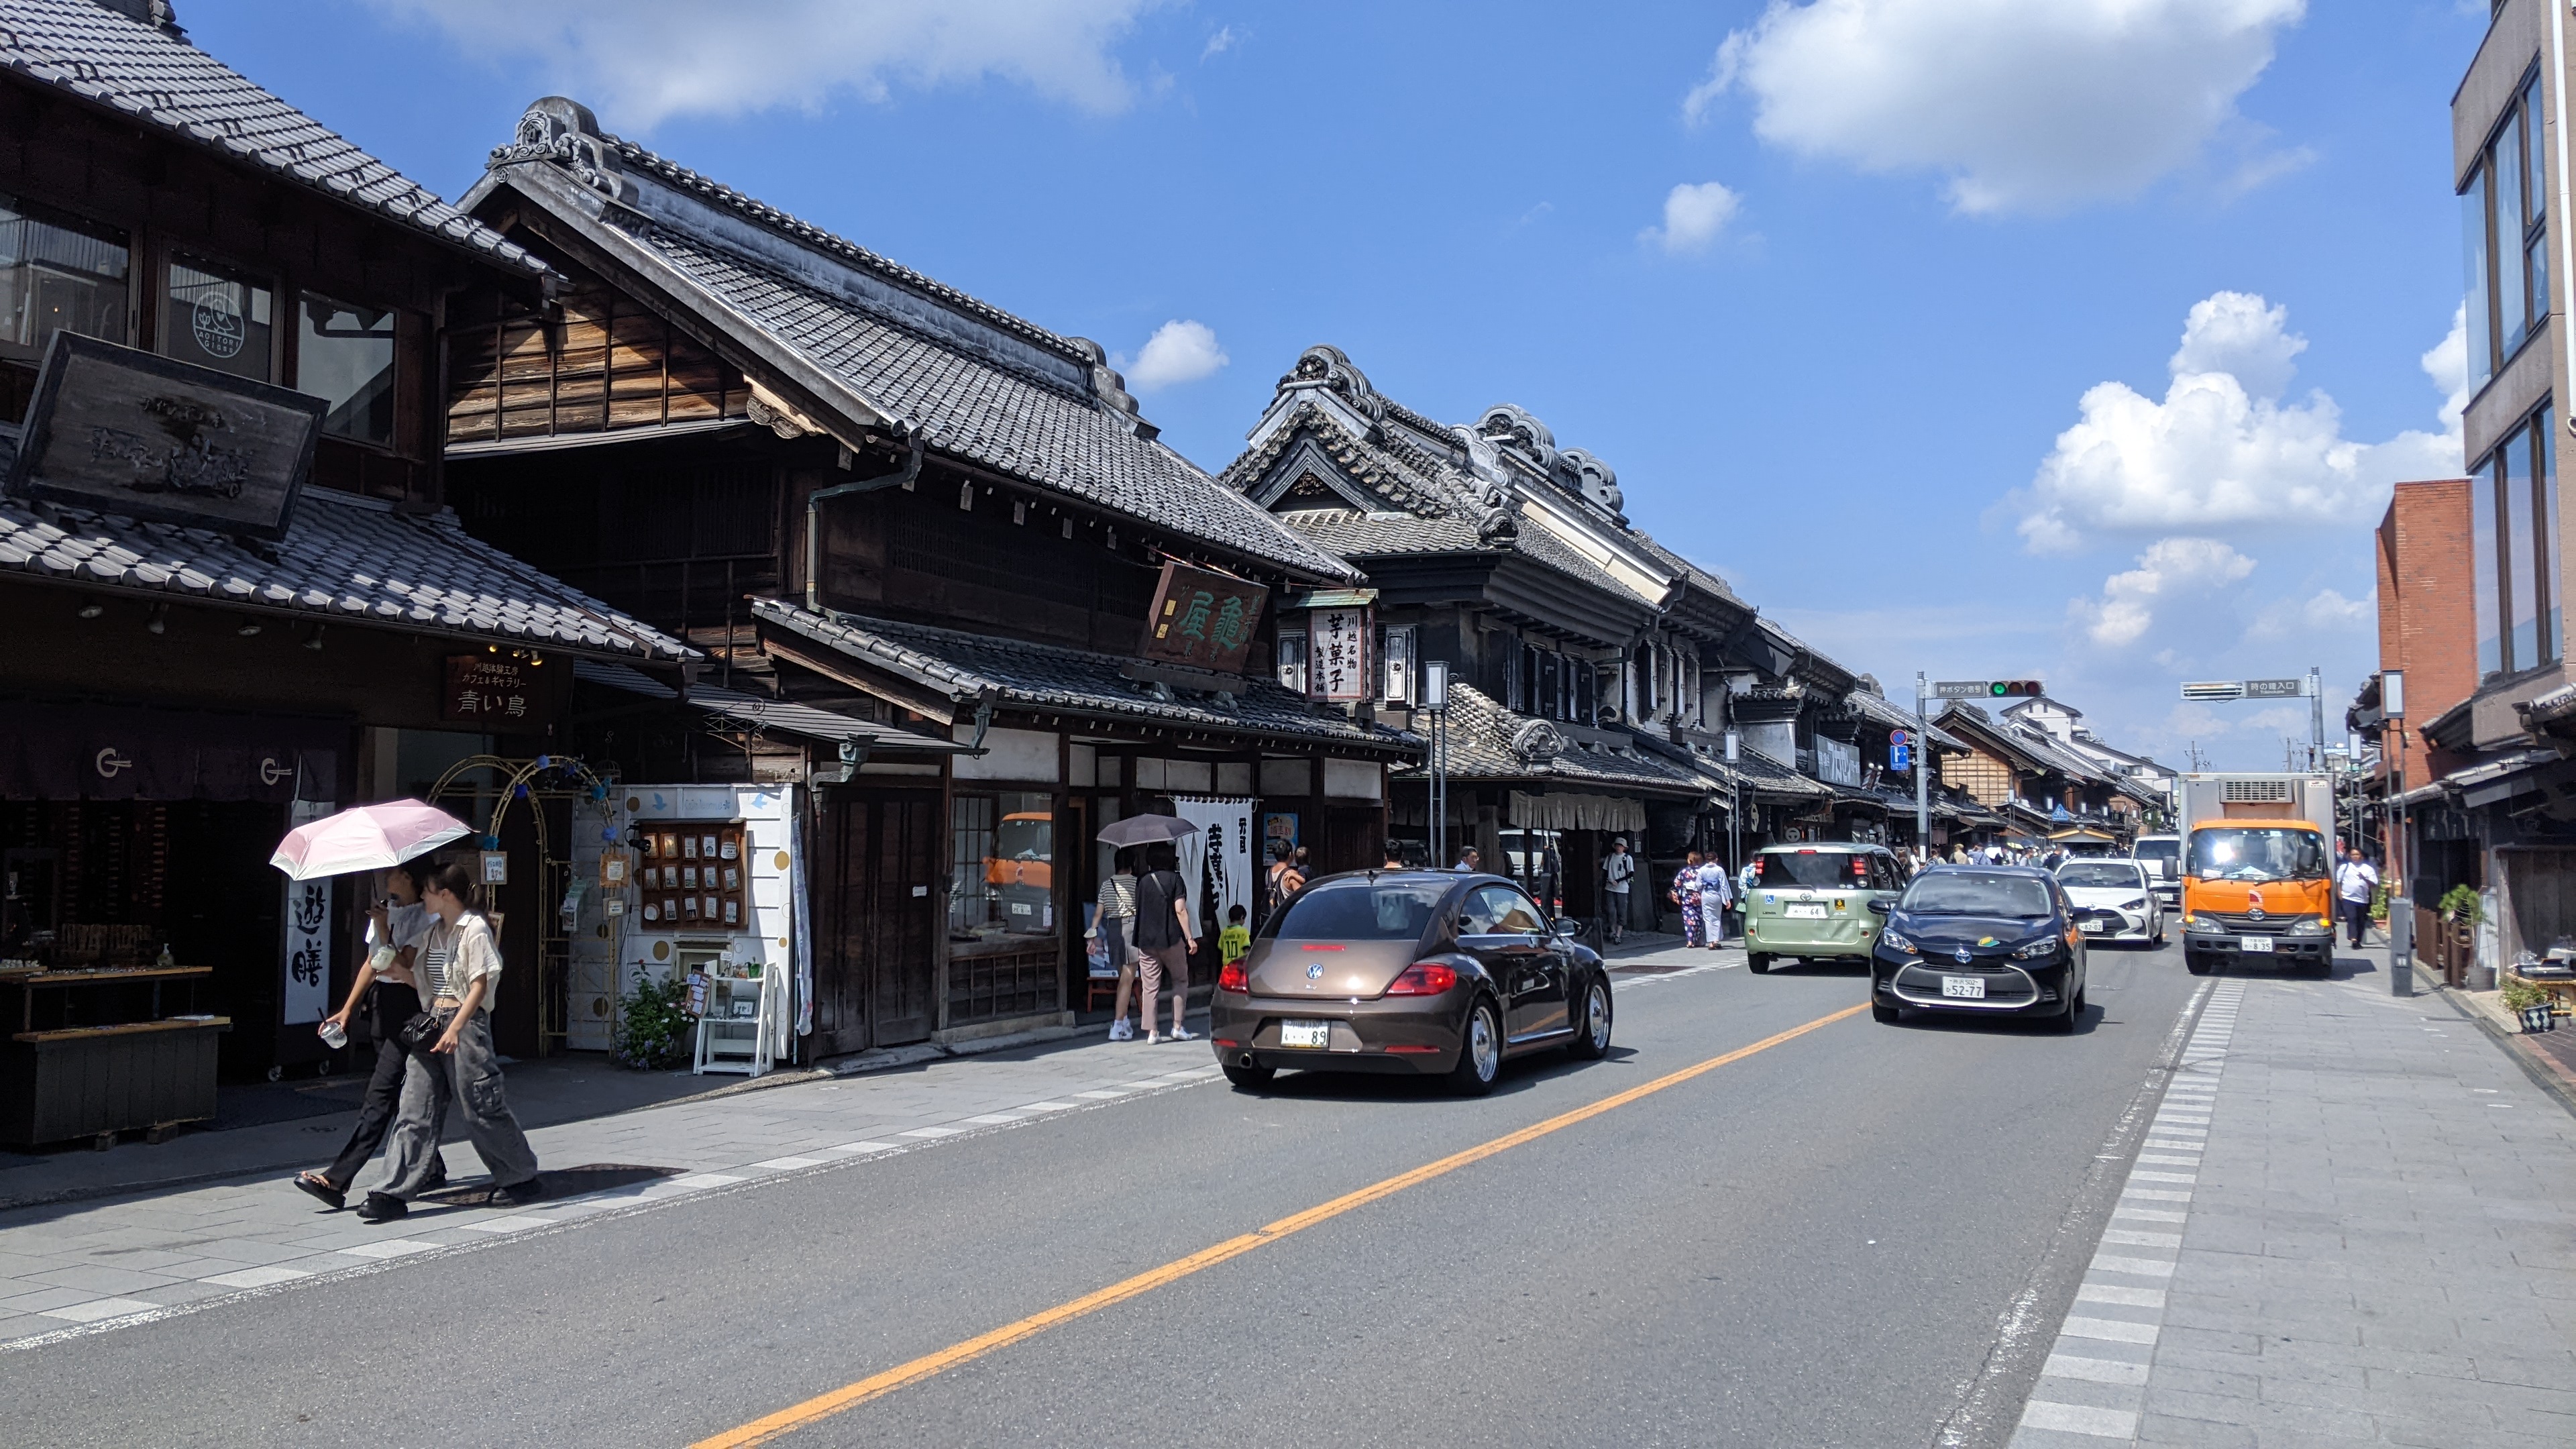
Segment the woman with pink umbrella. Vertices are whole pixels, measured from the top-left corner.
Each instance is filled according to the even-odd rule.
[[[381,1149],[394,1121],[411,1054],[400,1042],[401,1027],[424,1010],[416,976],[417,948],[433,923],[421,899],[417,867],[404,863],[471,832],[464,823],[420,801],[405,800],[352,809],[297,828],[280,845],[271,863],[295,880],[375,869],[383,873],[384,893],[369,911],[369,953],[341,1010],[318,1025],[317,1033],[335,1048],[346,1044],[348,1022],[362,1002],[367,1006],[377,1047],[374,1065],[350,1138],[329,1168],[298,1174],[293,1185],[335,1210],[342,1208],[358,1172]],[[433,1128],[426,1186],[435,1187],[446,1179],[435,1145],[444,1117]]]

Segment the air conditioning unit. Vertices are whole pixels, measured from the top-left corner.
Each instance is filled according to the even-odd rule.
[[[2232,778],[2222,781],[2222,800],[2229,803],[2288,804],[2293,798],[2293,784],[2288,778]]]

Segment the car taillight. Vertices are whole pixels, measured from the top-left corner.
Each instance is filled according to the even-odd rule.
[[[1456,985],[1457,974],[1454,969],[1441,963],[1424,961],[1416,963],[1403,972],[1387,989],[1385,994],[1391,996],[1434,995],[1447,992]]]
[[[1867,858],[1855,856],[1852,862],[1852,873],[1855,880],[1865,880],[1867,876]]]
[[[1230,962],[1222,966],[1216,988],[1221,991],[1235,993],[1249,993],[1248,974],[1241,962]]]

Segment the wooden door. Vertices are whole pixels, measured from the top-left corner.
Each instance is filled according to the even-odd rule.
[[[830,1032],[831,1041],[818,1055],[927,1040],[936,1024],[935,978],[938,910],[938,798],[925,792],[870,792],[836,791],[834,845],[838,969],[829,987],[818,981],[818,1033]]]

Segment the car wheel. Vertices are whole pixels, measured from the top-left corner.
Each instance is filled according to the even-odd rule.
[[[1255,1091],[1268,1087],[1275,1079],[1276,1069],[1271,1067],[1225,1064],[1222,1069],[1226,1078],[1236,1090]]]
[[[2075,994],[2072,1005],[2072,1013],[2080,1014],[2088,1004],[2087,987],[2079,986]]]
[[[1570,1055],[1581,1060],[1597,1060],[1605,1056],[1611,1041],[1612,1027],[1611,997],[1606,982],[1596,977],[1584,991],[1582,1013],[1576,1023],[1577,1038],[1569,1048]]]
[[[2081,1009],[2079,1003],[2071,999],[2062,1012],[2049,1019],[2048,1029],[2055,1034],[2074,1034],[2077,1028]]]
[[[2195,976],[2204,976],[2209,974],[2211,968],[2208,959],[2204,956],[2192,953],[2186,950],[2185,959],[2187,970]]]
[[[1899,1008],[1874,1002],[1871,1006],[1873,1020],[1882,1024],[1893,1024],[1899,1021],[1901,1013]]]
[[[1755,974],[1767,974],[1771,968],[1774,958],[1769,955],[1760,953],[1749,953],[1747,959],[1748,969]]]
[[[1480,1096],[1490,1091],[1498,1080],[1502,1056],[1502,1035],[1495,1008],[1489,1000],[1479,999],[1472,1007],[1463,1032],[1458,1063],[1450,1075],[1451,1089],[1461,1096]]]

